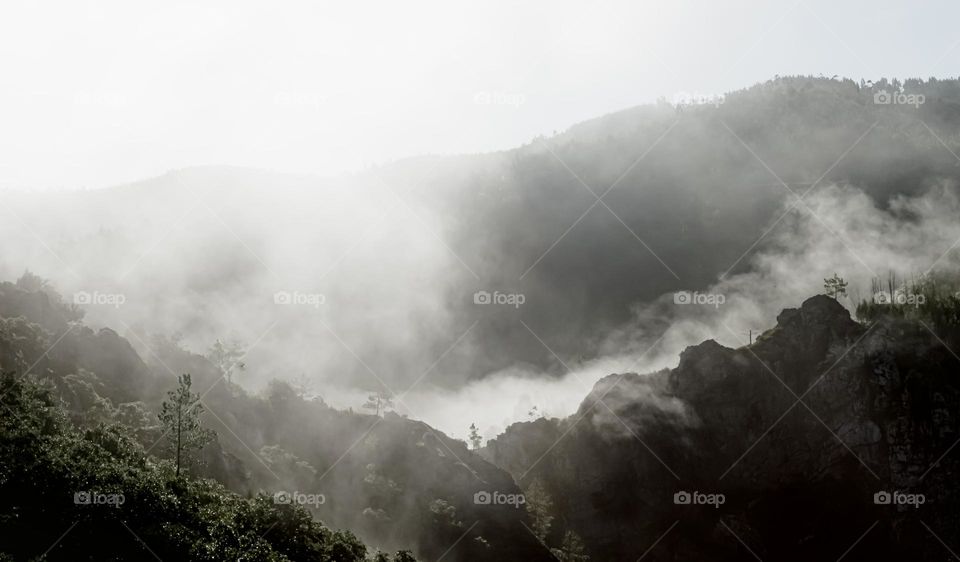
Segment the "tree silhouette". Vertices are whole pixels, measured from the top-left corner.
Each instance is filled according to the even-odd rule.
[[[387,408],[392,408],[393,406],[392,398],[386,393],[382,391],[377,391],[377,392],[370,394],[362,407],[366,409],[374,410],[376,415],[380,416],[381,412],[385,412]]]
[[[826,294],[836,299],[840,296],[846,296],[846,288],[848,284],[845,280],[834,273],[833,277],[824,280],[824,287]]]
[[[480,448],[482,442],[482,438],[479,433],[475,423],[471,423],[469,430],[469,439],[472,445],[474,450],[476,450]]]
[[[175,390],[167,391],[168,399],[163,402],[158,417],[164,429],[169,441],[169,447],[175,458],[176,468],[176,475],[179,476],[183,465],[191,453],[200,449],[215,437],[215,433],[202,427],[200,416],[203,410],[199,395],[191,392],[191,378],[189,374],[182,374],[178,379],[178,386]]]

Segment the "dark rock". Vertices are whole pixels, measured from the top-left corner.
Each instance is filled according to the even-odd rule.
[[[960,543],[957,511],[951,508],[960,498],[955,481],[960,465],[955,455],[944,455],[960,436],[960,381],[955,377],[956,361],[923,326],[902,320],[886,320],[869,329],[853,320],[837,300],[821,295],[806,300],[799,308],[783,310],[774,326],[748,347],[729,349],[711,340],[688,348],[681,354],[678,367],[664,374],[611,376],[599,381],[574,418],[552,421],[553,432],[528,424],[514,424],[489,445],[489,459],[520,477],[539,479],[553,496],[563,526],[583,537],[594,560],[636,560],[677,520],[677,526],[646,559],[654,560],[740,560],[754,558],[737,538],[763,559],[804,560],[840,557],[874,522],[877,526],[844,558],[850,560],[940,560],[946,553],[932,544],[919,516],[948,544]],[[873,494],[882,490],[925,494],[928,502],[918,509],[873,504]],[[726,501],[720,508],[674,505],[673,493],[680,490],[725,494]]]

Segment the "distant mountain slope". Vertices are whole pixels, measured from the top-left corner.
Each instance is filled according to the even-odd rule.
[[[960,83],[955,79],[866,84],[810,77],[784,77],[728,94],[722,103],[678,108],[665,102],[633,108],[576,125],[561,134],[507,151],[474,155],[414,158],[342,178],[318,179],[231,168],[195,168],[119,188],[67,194],[2,194],[16,216],[5,225],[10,249],[0,272],[13,277],[29,266],[71,290],[88,286],[123,289],[130,297],[121,311],[97,310],[95,322],[116,326],[110,312],[132,327],[149,320],[152,332],[180,332],[197,349],[241,325],[250,326],[247,342],[256,339],[276,315],[269,302],[277,290],[317,291],[326,296],[323,320],[391,386],[405,387],[446,350],[435,384],[456,387],[464,381],[517,363],[561,370],[557,360],[516,319],[520,316],[562,359],[594,357],[606,333],[631,319],[632,307],[674,290],[704,288],[727,270],[744,271],[770,241],[760,239],[795,196],[813,197],[828,184],[850,184],[885,205],[895,196],[920,194],[935,188],[956,190],[960,171]],[[278,374],[322,366],[323,376],[374,387],[379,384],[314,320],[287,313],[287,321],[249,360]],[[477,307],[472,296],[481,291],[525,294],[523,308]],[[924,103],[878,103],[901,91]],[[477,326],[451,351],[449,345],[479,319]]]
[[[512,473],[526,490],[535,480],[553,497],[555,523],[548,542],[557,541],[567,529],[581,535],[595,560],[634,560],[650,549],[649,560],[739,560],[752,557],[781,560],[833,559],[845,554],[844,560],[940,560],[950,556],[933,534],[951,546],[960,541],[956,504],[960,497],[955,478],[960,465],[952,449],[960,435],[960,387],[956,375],[956,359],[943,342],[956,342],[956,333],[935,335],[918,322],[883,316],[870,326],[856,323],[834,299],[817,295],[798,308],[784,310],[774,327],[749,346],[731,350],[710,340],[685,350],[677,368],[649,375],[611,375],[598,383],[576,414],[566,419],[516,424],[486,446],[485,456]],[[678,504],[673,494],[700,492],[701,505]],[[892,504],[875,503],[875,493],[891,493]],[[716,493],[725,498],[703,506]]]
[[[506,287],[527,293],[523,319],[564,358],[583,351],[584,344],[630,317],[630,306],[681,288],[704,288],[729,269],[741,271],[751,268],[751,258],[766,247],[769,238],[754,246],[779,217],[781,205],[802,194],[811,197],[830,183],[849,184],[866,192],[884,205],[895,195],[915,195],[942,184],[957,188],[960,170],[960,84],[958,80],[898,83],[905,91],[926,96],[922,106],[875,104],[874,95],[895,88],[884,81],[867,88],[853,82],[799,77],[778,79],[727,95],[723,104],[687,107],[682,112],[667,104],[639,107],[571,127],[569,131],[499,155],[496,167],[479,172],[449,200],[445,211],[459,236],[454,246],[469,264],[480,264],[481,286]],[[549,362],[549,353],[533,342],[521,348],[515,342],[529,339],[511,318],[501,315],[480,327],[485,342],[530,361]],[[446,182],[441,163],[434,179],[422,188],[426,201]],[[610,188],[602,204],[593,204]]]

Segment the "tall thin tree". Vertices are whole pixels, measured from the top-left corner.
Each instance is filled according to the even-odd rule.
[[[176,474],[179,478],[182,467],[193,452],[197,451],[212,440],[215,436],[214,432],[202,427],[200,416],[203,410],[199,395],[191,392],[191,375],[182,373],[178,379],[178,385],[176,389],[167,392],[168,399],[163,402],[158,417],[165,430],[164,434],[168,436],[169,447],[174,456],[176,465]]]

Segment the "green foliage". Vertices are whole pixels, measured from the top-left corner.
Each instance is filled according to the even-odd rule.
[[[176,471],[178,477],[184,464],[186,465],[192,453],[201,449],[216,437],[213,432],[202,427],[200,416],[203,410],[199,395],[191,393],[191,378],[189,374],[183,374],[178,379],[178,387],[174,390],[168,392],[168,400],[163,402],[158,417],[164,430],[170,451],[175,460]]]
[[[0,416],[0,491],[5,497],[0,509],[0,559],[32,560],[44,554],[43,560],[146,560],[154,555],[163,560],[191,560],[209,562],[226,560],[271,561],[359,562],[366,560],[366,548],[351,533],[327,529],[300,506],[274,504],[271,498],[261,495],[251,499],[240,498],[213,481],[178,478],[170,462],[150,460],[129,430],[120,424],[103,424],[81,432],[73,428],[50,388],[6,373],[0,380],[0,408],[8,415]],[[83,502],[84,497],[120,497],[112,503]],[[398,554],[395,560],[414,560]]]

